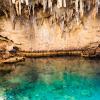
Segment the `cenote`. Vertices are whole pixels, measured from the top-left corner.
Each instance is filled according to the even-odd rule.
[[[15,64],[11,64],[1,65],[0,66],[6,68],[12,68],[12,71],[9,71],[0,75],[0,100],[100,100],[100,60],[98,59],[88,59],[73,57],[59,57],[57,58],[46,58],[30,59],[26,59],[25,62],[20,62]]]

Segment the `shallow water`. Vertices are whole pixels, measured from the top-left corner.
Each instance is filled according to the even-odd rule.
[[[85,59],[81,58],[65,57],[61,58],[60,57],[58,58],[48,58],[32,59],[28,59],[24,62],[16,63],[18,64],[6,65],[1,65],[1,67],[8,67],[13,69],[11,72],[7,73],[0,74],[0,100],[100,100],[100,60],[96,59],[96,60]]]

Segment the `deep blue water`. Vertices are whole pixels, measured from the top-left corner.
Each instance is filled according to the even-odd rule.
[[[66,58],[50,58],[32,59],[28,59],[24,62],[16,63],[18,64],[6,65],[1,65],[1,67],[8,67],[13,69],[11,72],[7,73],[0,74],[0,100],[100,100],[100,60],[94,60],[79,58],[72,58],[68,57]]]

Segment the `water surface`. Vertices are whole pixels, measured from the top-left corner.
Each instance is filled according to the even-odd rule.
[[[15,64],[5,65],[1,65],[0,67],[12,68],[12,71],[9,71],[5,73],[4,72],[0,72],[0,100],[100,100],[100,60],[98,59],[94,59],[94,60],[72,57],[67,57],[59,58],[61,57],[57,58],[48,58],[32,59],[28,59],[24,62],[17,63]]]

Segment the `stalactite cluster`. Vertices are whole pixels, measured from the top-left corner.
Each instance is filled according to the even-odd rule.
[[[98,21],[99,17],[100,9],[100,0],[0,0],[0,13],[3,13],[2,16],[3,20],[1,19],[1,22],[4,22],[2,26],[1,27],[2,30],[6,31],[7,28],[7,32],[4,34],[7,34],[8,37],[8,32],[13,33],[17,33],[17,34],[11,34],[11,38],[16,35],[18,34],[18,39],[16,39],[15,44],[16,42],[16,41],[22,45],[23,44],[29,47],[29,48],[31,52],[33,48],[34,50],[36,45],[37,46],[36,49],[43,49],[47,48],[51,49],[57,45],[55,43],[61,44],[58,46],[62,48],[62,45],[65,44],[63,47],[63,48],[67,48],[66,45],[70,48],[73,47],[75,41],[75,47],[77,47],[82,46],[86,44],[86,42],[90,42],[92,39],[90,38],[94,37],[94,33],[92,36],[92,26],[93,28],[93,32],[96,33],[93,25],[90,25],[91,23],[94,24],[94,22]],[[8,16],[8,20],[5,20],[4,14],[7,16]],[[86,41],[84,40],[88,38],[90,40],[86,40]],[[19,38],[23,39],[22,42]],[[28,43],[24,44],[24,41]],[[92,20],[96,18],[98,19],[94,20]],[[81,39],[83,39],[82,41],[81,43]],[[39,46],[42,45],[43,43],[43,46]],[[12,27],[13,29],[13,30],[11,29]],[[24,48],[24,46],[21,47]],[[89,22],[90,20],[90,24]]]
[[[28,20],[33,19],[34,19],[34,18],[38,20],[39,18],[39,21],[41,17],[42,22],[44,18],[48,18],[51,22],[51,23],[55,23],[53,22],[60,24],[62,26],[68,26],[68,25],[73,19],[75,20],[77,24],[79,24],[81,19],[86,15],[84,14],[88,14],[94,6],[96,9],[96,13],[97,15],[99,11],[98,10],[100,7],[100,1],[98,0],[8,0],[9,2],[9,6],[10,4],[8,12],[10,12],[10,16],[11,20],[12,23],[16,23],[15,22],[16,17],[20,17],[23,16],[23,18],[30,19]],[[3,11],[7,16],[6,10],[3,10]],[[7,2],[7,0],[2,1],[5,2],[3,1]],[[63,28],[62,29],[63,31]]]

